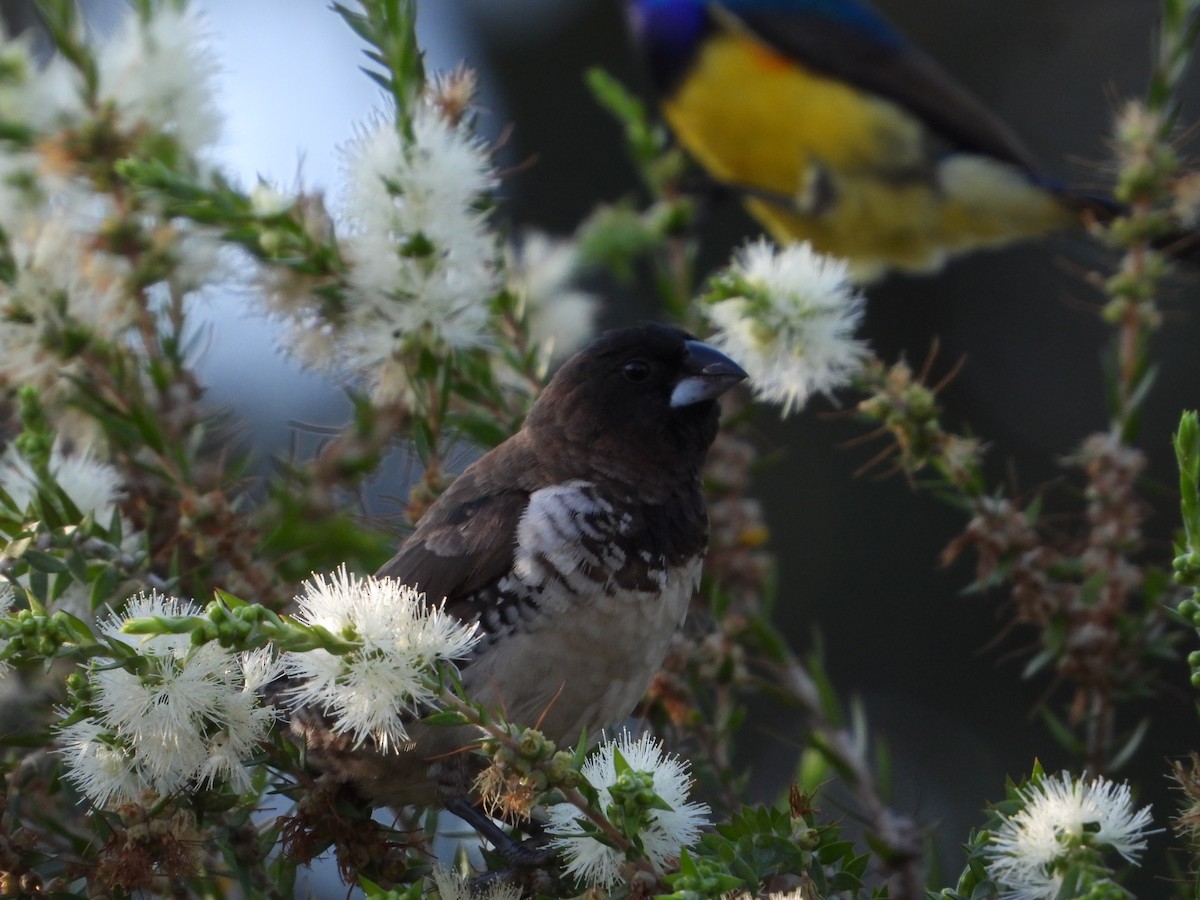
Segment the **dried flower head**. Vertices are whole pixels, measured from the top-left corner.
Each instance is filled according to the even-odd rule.
[[[1200,172],[1190,172],[1178,178],[1172,187],[1173,205],[1172,211],[1174,215],[1184,227],[1194,229],[1200,226]]]
[[[443,118],[450,123],[456,125],[460,124],[474,107],[478,84],[477,72],[462,63],[449,72],[434,73],[426,86],[425,93],[428,102],[439,110]]]

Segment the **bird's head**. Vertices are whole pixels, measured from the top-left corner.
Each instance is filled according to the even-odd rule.
[[[712,26],[705,2],[701,0],[628,0],[627,10],[631,34],[646,60],[650,75],[657,90],[664,95],[669,94],[676,83],[688,69],[704,37]]]
[[[605,333],[564,363],[535,403],[525,427],[537,441],[565,441],[572,451],[564,456],[604,472],[637,475],[641,472],[662,471],[673,474],[697,472],[717,430],[719,415],[718,397],[748,376],[742,368],[720,352],[678,328],[657,324],[646,324]],[[578,471],[561,474],[584,478],[590,473]]]

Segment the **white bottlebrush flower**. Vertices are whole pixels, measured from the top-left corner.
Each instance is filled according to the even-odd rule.
[[[1012,900],[1053,900],[1058,894],[1066,866],[1073,854],[1086,848],[1112,848],[1128,862],[1136,864],[1146,845],[1147,836],[1153,832],[1150,806],[1135,811],[1129,785],[1098,778],[1086,783],[1064,772],[1057,777],[1049,776],[1018,790],[1023,807],[1015,814],[1003,818],[1002,824],[991,836],[987,864],[990,875],[1004,888],[1003,896]]]
[[[28,34],[15,37],[8,36],[0,25],[0,68],[5,74],[0,80],[0,119],[21,124],[36,131],[43,131],[62,126],[83,113],[83,79],[78,69],[59,53],[51,54],[44,64],[38,63]]]
[[[147,20],[138,15],[127,16],[117,34],[99,48],[97,55],[98,90],[101,101],[111,103],[116,110],[119,127],[131,130],[144,127],[173,134],[187,151],[195,153],[212,144],[218,136],[220,120],[215,99],[215,80],[217,66],[203,17],[185,6],[181,9],[172,4],[159,4]]]
[[[269,684],[283,673],[283,663],[275,654],[271,647],[264,647],[257,650],[239,653],[238,661],[242,676],[243,690],[249,692],[255,692]]]
[[[104,529],[110,528],[123,495],[122,476],[116,468],[102,461],[86,448],[66,453],[57,442],[52,450],[49,465],[50,476],[69,498],[83,516],[89,516]],[[39,486],[38,476],[26,458],[11,444],[0,456],[0,486],[10,497],[17,513],[27,510]],[[53,596],[53,608],[83,618],[91,617],[92,584],[73,580]],[[119,516],[121,535],[120,550],[127,555],[137,555],[144,546],[144,535],[136,530],[124,517]],[[21,576],[20,584],[29,587],[28,576]]]
[[[7,235],[19,237],[26,224],[42,210],[45,198],[44,189],[38,178],[38,159],[33,152],[6,149],[0,156],[0,226]]]
[[[510,287],[520,299],[534,342],[546,348],[546,356],[550,359],[562,359],[574,352],[593,336],[598,308],[598,296],[575,288],[573,282],[578,272],[579,260],[577,243],[567,239],[555,239],[537,230],[525,233],[519,252],[510,250],[508,268]]]
[[[99,807],[114,807],[137,801],[148,786],[138,774],[134,754],[119,742],[111,732],[95,719],[87,718],[59,728],[56,741],[66,766],[66,778]]]
[[[464,123],[447,121],[438,106],[422,101],[412,116],[412,141],[403,138],[393,122],[381,118],[369,125],[345,150],[346,186],[343,209],[350,228],[341,245],[350,264],[348,308],[341,336],[343,364],[368,378],[379,389],[376,370],[416,342],[439,344],[451,349],[483,346],[488,343],[489,301],[499,289],[495,240],[478,205],[498,181],[486,148]]]
[[[281,337],[279,350],[309,367],[321,371],[336,371],[345,364],[344,354],[339,354],[335,324],[322,312],[331,304],[317,293],[325,284],[324,279],[284,266],[258,266],[255,271],[254,283],[248,287],[260,299],[269,315],[280,318],[287,327],[287,333]],[[331,246],[337,243],[335,224],[326,208],[324,193],[306,190],[299,184],[292,190],[286,191],[260,181],[250,195],[252,213],[263,218],[285,213],[299,222],[309,239],[320,245]],[[263,249],[274,253],[273,244],[277,239],[270,230],[259,236]]]
[[[702,311],[718,331],[709,341],[746,368],[754,393],[764,401],[781,405],[784,415],[801,408],[813,393],[828,393],[846,382],[859,368],[867,351],[864,344],[853,337],[863,314],[865,296],[850,283],[846,262],[822,255],[803,242],[779,250],[763,239],[740,250],[728,271],[717,278]]]
[[[169,229],[165,227],[159,229],[159,235],[168,236],[172,247],[173,266],[165,280],[176,296],[191,294],[215,287],[225,287],[236,282],[238,266],[244,261],[215,230],[200,226],[173,224]]]
[[[98,249],[95,230],[111,208],[112,199],[78,190],[69,190],[56,195],[53,203],[19,216],[12,211],[1,214],[16,272],[13,280],[0,284],[0,384],[30,384],[38,389],[44,400],[52,401],[67,388],[66,376],[76,373],[78,346],[92,338],[111,343],[122,341],[134,323],[139,307],[128,288],[131,262]]]
[[[214,643],[192,649],[189,635],[134,636],[121,632],[122,625],[131,618],[199,615],[200,611],[194,604],[155,594],[134,598],[121,614],[112,614],[102,626],[104,634],[134,645],[150,663],[148,674],[136,674],[121,668],[98,668],[92,672],[96,706],[102,713],[102,721],[130,744],[154,791],[164,795],[185,785],[201,768],[208,757],[207,731],[224,708],[225,695],[238,690],[236,679],[239,673],[234,655]]]
[[[606,811],[612,803],[610,789],[619,781],[615,755],[618,751],[634,772],[651,774],[654,792],[671,808],[648,810],[648,825],[638,836],[647,858],[660,872],[666,863],[679,857],[681,849],[695,843],[709,812],[707,805],[687,800],[692,783],[686,762],[667,754],[660,743],[647,733],[636,739],[624,731],[618,738],[604,742],[596,748],[581,769],[582,776],[598,791],[600,811]],[[598,841],[583,831],[583,815],[573,804],[563,803],[550,807],[547,831],[554,836],[551,844],[562,853],[567,871],[589,886],[607,887],[619,881],[621,867],[625,860],[622,852]]]
[[[293,287],[284,283],[290,280],[286,273],[277,278],[272,278],[268,290],[278,299],[292,304],[291,327],[279,349],[311,368],[326,372],[337,369],[342,364],[343,354],[336,328],[316,311],[315,304],[306,306],[312,297],[287,296]]]
[[[285,671],[300,682],[290,693],[296,705],[314,705],[334,719],[334,732],[351,734],[357,743],[371,737],[382,751],[408,740],[401,716],[435,699],[426,682],[438,662],[451,662],[467,655],[478,639],[477,626],[468,626],[427,601],[424,594],[393,579],[359,578],[341,567],[328,577],[316,574],[304,584],[304,593],[297,597],[298,621],[322,628],[362,646],[342,656],[321,649],[284,654]]]
[[[121,474],[114,467],[100,460],[89,449],[66,454],[57,443],[52,450],[49,462],[49,474],[83,515],[92,515],[103,527],[109,524],[123,494]],[[25,511],[39,488],[39,477],[26,458],[11,444],[0,457],[0,485],[12,499],[17,511]]]
[[[520,900],[525,895],[520,887],[511,883],[500,881],[490,884],[481,891],[473,889],[467,879],[455,872],[440,868],[435,868],[433,875],[440,900]]]
[[[219,780],[228,782],[235,790],[242,791],[250,788],[250,778],[244,764],[266,737],[278,714],[275,708],[262,703],[256,691],[282,673],[282,666],[269,647],[236,655],[241,677],[240,690],[223,693],[220,699],[220,708],[214,719],[217,729],[208,739],[208,756],[197,775],[201,783],[211,784]]]
[[[136,674],[102,659],[88,673],[96,716],[60,730],[59,744],[77,786],[99,805],[125,801],[147,790],[162,796],[194,784],[209,784],[221,778],[240,790],[250,784],[241,764],[265,737],[276,714],[261,703],[254,690],[277,671],[265,653],[238,654],[212,643],[193,648],[189,634],[131,635],[121,630],[129,619],[200,615],[199,609],[192,603],[153,593],[131,599],[121,614],[111,614],[101,625],[102,634],[135,647],[145,662],[145,670]]]
[[[282,214],[292,208],[298,201],[298,197],[260,179],[250,191],[249,196],[251,210],[255,216],[266,218]]]

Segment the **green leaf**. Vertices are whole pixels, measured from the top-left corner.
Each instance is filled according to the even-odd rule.
[[[613,751],[613,756],[614,772],[618,778],[622,775],[633,771],[631,767],[618,748],[614,746]]]
[[[68,568],[65,562],[57,556],[36,549],[29,549],[21,556],[34,569],[40,572],[55,574],[67,572]]]
[[[364,52],[368,59],[383,71],[363,66],[365,73],[391,95],[395,103],[397,124],[402,134],[412,138],[412,117],[416,101],[424,85],[423,55],[416,39],[417,0],[360,0],[361,13],[341,3],[334,3],[332,8],[361,40],[370,45]]]
[[[1108,771],[1113,772],[1120,770],[1125,764],[1129,762],[1140,747],[1151,723],[1148,718],[1144,718],[1137,725],[1111,757],[1107,767]]]
[[[438,726],[459,726],[469,724],[469,720],[461,713],[455,710],[444,710],[422,717],[421,723]]]
[[[644,104],[613,76],[602,68],[594,67],[587,70],[585,77],[588,86],[598,103],[614,116],[625,130],[627,144],[636,163],[640,166],[645,166],[654,160],[668,144],[665,129],[654,127],[650,121]]]

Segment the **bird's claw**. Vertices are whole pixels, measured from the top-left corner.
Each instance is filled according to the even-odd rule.
[[[446,805],[447,810],[465,821],[492,844],[495,850],[508,865],[516,869],[541,868],[555,862],[556,854],[544,835],[538,835],[518,842],[477,807],[466,801],[454,801]]]
[[[510,838],[507,847],[497,846],[496,849],[511,866],[518,868],[543,868],[555,862],[557,855],[555,850],[549,844],[545,838],[531,838],[521,841],[515,841]]]

